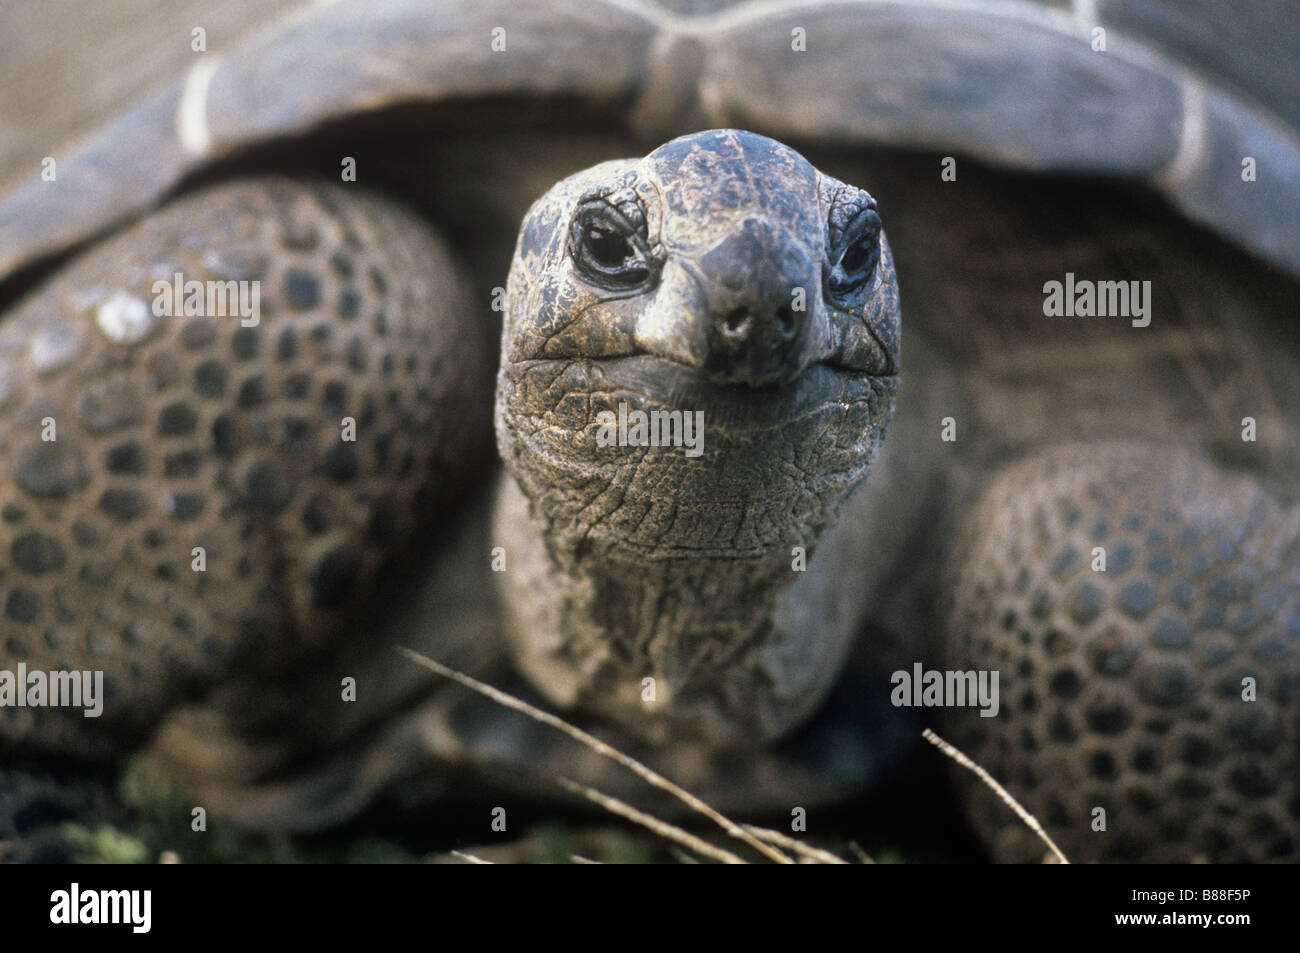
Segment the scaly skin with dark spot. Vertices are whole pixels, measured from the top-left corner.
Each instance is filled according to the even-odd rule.
[[[410,534],[429,501],[456,489],[485,441],[466,410],[487,400],[487,342],[457,326],[471,314],[446,248],[406,211],[374,197],[283,180],[254,180],[190,196],[95,249],[0,323],[0,554],[0,601],[5,669],[22,660],[32,669],[91,668],[105,671],[104,715],[89,721],[76,710],[6,708],[0,718],[0,745],[15,757],[58,754],[97,760],[116,759],[153,731],[169,709],[207,694],[238,672],[281,673],[336,644],[349,611],[369,595],[382,564]],[[259,325],[245,328],[238,316],[159,316],[142,339],[129,344],[109,339],[98,323],[100,304],[117,292],[152,306],[155,280],[171,281],[177,271],[188,280],[259,280],[265,290]],[[356,420],[356,442],[343,439],[345,416]],[[42,440],[44,417],[56,422],[55,441]],[[202,547],[205,570],[193,571],[194,547]]]
[[[1296,857],[1300,807],[1300,724],[1295,716],[1300,687],[1300,507],[1286,507],[1249,477],[1226,474],[1193,452],[1128,443],[1071,444],[1029,457],[1000,473],[964,522],[948,584],[948,663],[956,668],[996,668],[1002,672],[1002,711],[992,720],[960,709],[947,713],[954,740],[1011,790],[1061,840],[1087,859],[1150,862],[1288,860]],[[999,857],[1032,863],[1043,857],[1044,846],[991,792],[967,777],[972,819]],[[1105,550],[1105,571],[1094,571],[1094,546]],[[1105,828],[1093,830],[1098,807],[1104,811]]]

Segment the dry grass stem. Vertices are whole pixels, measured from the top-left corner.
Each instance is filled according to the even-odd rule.
[[[640,762],[568,722],[525,701],[433,660],[406,647],[398,647],[398,651],[412,661],[539,722],[550,726],[578,741],[597,753],[624,766],[651,785],[672,795],[695,811],[707,817],[732,836],[743,841],[760,853],[778,863],[795,863],[792,859],[759,839],[696,797]]]
[[[746,864],[742,858],[683,830],[676,826],[640,811],[616,798],[561,776],[556,779],[565,789],[583,796],[609,811],[646,828],[655,833],[703,855],[727,864]]]
[[[1064,854],[1045,831],[1035,817],[1031,814],[999,783],[983,768],[958,749],[929,729],[925,729],[922,736],[963,767],[971,771],[996,793],[1047,846],[1061,864],[1070,863]]]
[[[874,859],[855,841],[848,841],[849,848],[855,855],[861,864],[875,864]]]
[[[847,864],[848,862],[828,851],[814,847],[787,835],[781,832],[752,825],[745,825],[746,829],[757,837],[766,841],[787,849],[803,857],[825,864]]]

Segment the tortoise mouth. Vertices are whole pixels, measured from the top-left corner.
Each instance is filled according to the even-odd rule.
[[[497,438],[503,462],[554,534],[642,556],[709,553],[728,557],[761,555],[795,540],[815,540],[832,517],[839,500],[864,478],[891,416],[898,380],[816,364],[785,385],[763,389],[711,381],[696,367],[645,354],[614,358],[538,359],[502,364],[498,390]]]
[[[845,407],[895,392],[898,382],[898,374],[876,374],[828,360],[811,364],[791,381],[761,387],[713,381],[697,367],[661,356],[644,353],[617,357],[531,359],[502,366],[525,380],[548,383],[551,405],[557,405],[570,395],[585,395],[589,400],[588,413],[567,422],[570,429],[580,430],[604,411],[618,413],[620,404],[632,410],[702,412],[708,425],[731,434],[766,430],[788,426],[833,407]]]
[[[603,374],[616,387],[653,404],[661,403],[671,410],[700,411],[717,426],[740,430],[757,430],[788,425],[817,412],[829,405],[851,403],[862,399],[872,392],[873,376],[863,371],[826,362],[811,364],[790,381],[758,387],[746,384],[716,382],[695,367],[663,357],[642,354],[626,358],[601,361]]]

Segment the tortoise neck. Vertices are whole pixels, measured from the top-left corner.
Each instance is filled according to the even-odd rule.
[[[801,578],[799,559],[784,548],[756,555],[645,557],[625,549],[547,527],[511,478],[505,477],[498,497],[494,537],[512,540],[499,580],[516,665],[554,704],[591,710],[657,742],[689,736],[721,748],[776,737],[790,728],[804,702],[777,698],[773,688],[790,689],[789,678],[773,677],[772,662],[808,640],[807,652],[818,652],[817,639],[789,621],[790,587]],[[816,605],[806,605],[800,618],[817,618]],[[815,600],[820,593],[801,587],[799,598]]]

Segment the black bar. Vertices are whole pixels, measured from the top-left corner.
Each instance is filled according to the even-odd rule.
[[[1282,867],[1008,867],[875,865],[833,872],[756,872],[652,869],[601,871],[583,864],[559,871],[471,869],[467,866],[185,866],[0,868],[0,923],[8,950],[24,939],[136,943],[151,939],[232,941],[281,936],[335,947],[350,934],[385,943],[405,936],[439,946],[494,941],[513,930],[585,948],[594,942],[593,928],[614,930],[608,937],[681,938],[720,935],[731,941],[753,929],[763,935],[779,923],[807,936],[803,947],[842,945],[835,937],[881,938],[920,931],[927,941],[952,938],[1059,942],[1086,936],[1184,942],[1193,935],[1213,938],[1216,945],[1289,934],[1295,928],[1295,871]],[[75,882],[84,905],[87,892],[149,890],[149,932],[136,933],[132,924],[75,925],[50,922],[63,893]],[[1249,922],[1188,923],[1205,915],[1213,918],[1246,916]],[[1118,923],[1117,917],[1151,914],[1152,924]]]

